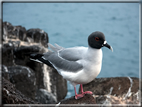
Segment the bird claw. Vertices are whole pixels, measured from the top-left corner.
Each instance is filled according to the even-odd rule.
[[[81,93],[83,94],[79,94],[75,95],[75,99],[79,99],[83,97],[84,97],[85,94],[90,94],[90,95],[94,94],[90,91],[86,91],[86,92]]]
[[[75,94],[75,99],[79,99],[83,97],[85,95],[83,94],[77,94],[76,96]]]
[[[86,91],[81,94],[88,94],[92,95],[94,93],[90,91]]]

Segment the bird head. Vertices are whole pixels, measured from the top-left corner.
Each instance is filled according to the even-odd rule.
[[[105,39],[105,37],[103,33],[98,31],[91,33],[88,38],[88,43],[90,47],[97,49],[99,49],[105,46],[106,47],[113,51],[113,48],[109,45]]]

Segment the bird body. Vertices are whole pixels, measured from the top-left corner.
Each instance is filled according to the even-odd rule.
[[[31,59],[37,60],[42,62],[56,69],[60,75],[62,75],[64,79],[65,79],[71,82],[74,87],[75,91],[75,98],[78,99],[84,96],[84,94],[91,94],[93,93],[89,91],[85,92],[84,93],[82,84],[86,84],[90,82],[95,79],[100,72],[101,71],[102,61],[102,49],[100,49],[104,46],[112,50],[112,47],[106,43],[108,42],[105,41],[105,37],[103,33],[98,31],[96,31],[89,35],[88,40],[88,47],[80,47],[64,48],[56,44],[55,45],[55,46],[48,44],[48,46],[53,50],[46,53],[40,54],[31,54]],[[77,94],[76,91],[76,85],[79,84],[80,84],[82,94]]]
[[[61,74],[63,77],[64,78],[68,80],[73,84],[85,84],[90,82],[95,79],[101,70],[102,60],[102,51],[101,49],[96,51],[97,50],[90,49],[90,47],[88,48],[84,48],[84,51],[82,53],[82,58],[76,61],[78,63],[84,67],[80,70],[76,72],[70,72],[61,70]],[[95,54],[97,58],[92,57],[94,56]]]

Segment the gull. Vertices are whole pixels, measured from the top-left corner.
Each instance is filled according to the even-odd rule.
[[[56,69],[61,76],[65,79],[71,82],[71,83],[74,87],[75,93],[75,99],[79,99],[83,97],[86,94],[94,94],[90,91],[83,91],[83,85],[81,84],[86,84],[90,82],[96,78],[100,72],[101,71],[102,63],[102,47],[106,47],[113,51],[113,49],[107,42],[103,33],[99,31],[95,31],[88,36],[88,47],[82,47],[84,46],[77,47],[65,48],[60,46],[56,44],[54,46],[49,43],[48,44],[52,51],[47,52],[42,54],[34,53],[30,55],[31,60],[37,61],[46,64],[51,67]],[[79,84],[80,84],[81,94],[77,94],[76,89],[76,85]]]

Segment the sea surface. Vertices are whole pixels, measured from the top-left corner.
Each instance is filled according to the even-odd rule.
[[[95,31],[100,31],[104,33],[107,41],[113,48],[113,52],[107,48],[103,47],[103,55],[102,68],[101,72],[98,76],[98,78],[105,77],[124,77],[128,76],[133,77],[139,77],[139,3],[3,3],[3,21],[7,21],[14,25],[21,25],[27,29],[34,28],[39,28],[43,30],[48,33],[49,38],[49,42],[52,44],[56,43],[66,48],[70,47],[79,46],[83,46],[88,47],[87,39],[90,34]],[[66,97],[74,96],[74,89],[72,85],[68,81],[68,93]]]

